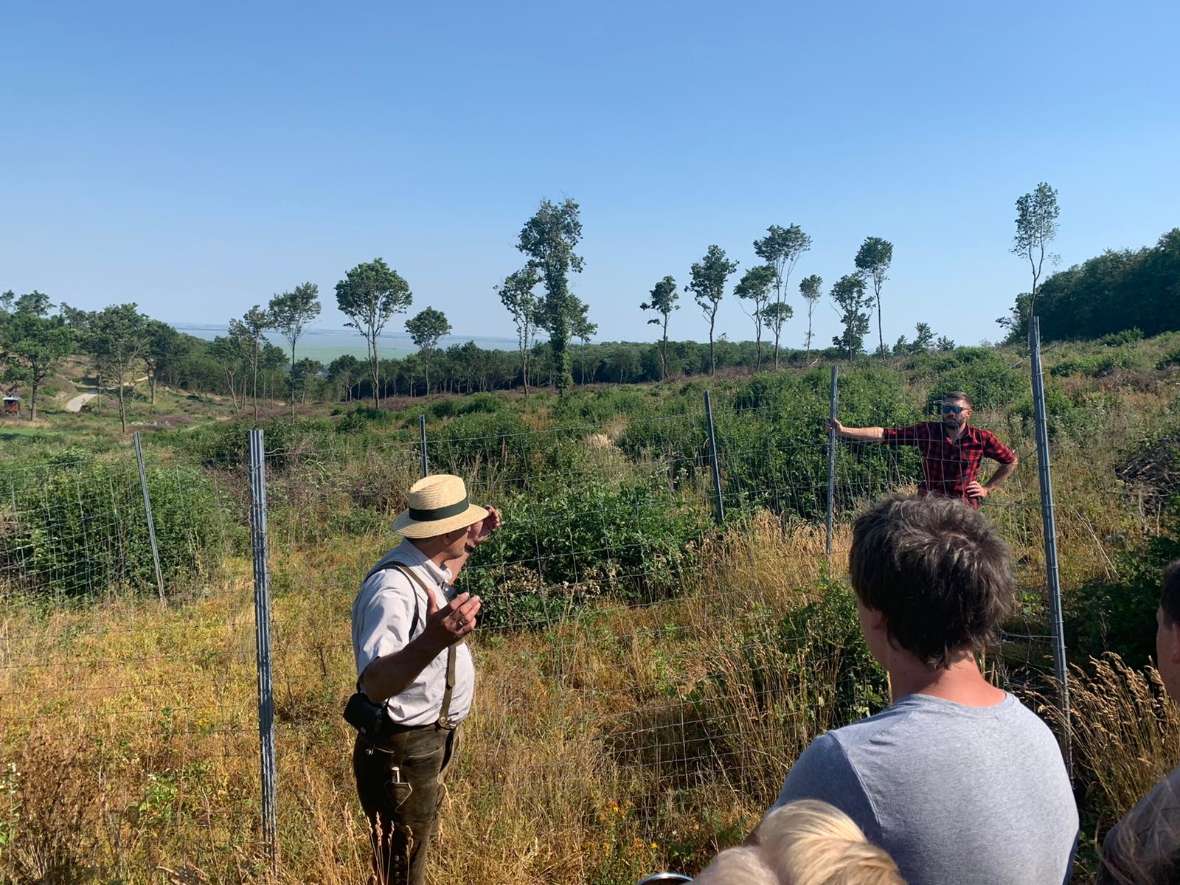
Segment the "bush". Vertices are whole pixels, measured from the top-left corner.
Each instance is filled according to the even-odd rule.
[[[1156,363],[1156,369],[1161,371],[1169,369],[1173,367],[1180,366],[1180,348],[1167,354]]]
[[[13,576],[14,583],[27,589],[70,596],[94,596],[123,587],[156,592],[155,572],[138,473],[133,467],[77,458],[69,461],[60,458],[48,469],[37,474],[40,480],[9,489],[11,513],[0,513],[0,570]],[[191,468],[150,468],[147,474],[162,573],[167,594],[179,592],[178,579],[201,569],[206,553],[223,534],[225,524],[213,489],[201,471]]]
[[[1024,373],[1011,366],[1000,353],[988,348],[959,348],[951,354],[936,359],[933,366],[933,383],[927,399],[927,408],[930,412],[947,392],[964,391],[971,397],[976,411],[1002,409],[1030,388],[1030,381]]]
[[[181,448],[192,454],[203,466],[221,469],[233,469],[249,463],[249,430],[258,425],[263,431],[268,466],[274,469],[281,469],[292,459],[305,452],[321,448],[334,428],[329,419],[292,419],[269,420],[258,424],[243,420],[231,422],[207,424],[186,432],[179,437]]]
[[[707,515],[654,484],[643,483],[613,488],[599,481],[576,489],[562,483],[530,495],[516,494],[499,503],[505,515],[504,526],[486,544],[479,547],[463,577],[464,589],[482,596],[484,622],[492,629],[547,624],[560,614],[604,595],[630,603],[647,602],[673,595],[679,590],[681,570],[691,562],[693,543],[709,525]]]
[[[399,417],[397,413],[387,410],[380,410],[365,406],[361,406],[347,412],[336,424],[335,429],[337,433],[358,433],[365,432],[375,427],[386,427],[395,423]]]
[[[1105,335],[1098,339],[1098,343],[1107,347],[1117,347],[1135,343],[1143,340],[1144,335],[1141,329],[1134,327]]]
[[[477,412],[457,417],[438,428],[428,428],[427,449],[431,471],[452,473],[471,479],[479,472],[493,470],[500,477],[507,476],[510,482],[518,484],[527,480],[531,473],[530,467],[534,454],[532,439],[528,426],[516,415],[501,411]]]

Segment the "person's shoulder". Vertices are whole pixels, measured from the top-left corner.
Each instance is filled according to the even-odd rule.
[[[408,598],[414,591],[411,579],[397,566],[408,567],[393,557],[395,551],[391,551],[376,564],[362,583],[360,594],[374,600],[383,596],[396,596],[403,595]]]

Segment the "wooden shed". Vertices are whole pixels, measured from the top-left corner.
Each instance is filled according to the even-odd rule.
[[[21,397],[13,395],[8,395],[3,398],[3,414],[8,415],[19,415],[21,410]]]

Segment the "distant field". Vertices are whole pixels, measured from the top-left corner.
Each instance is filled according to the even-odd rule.
[[[296,359],[308,358],[327,363],[341,355],[348,354],[361,358],[368,356],[364,340],[356,331],[345,329],[309,329],[296,346]],[[485,336],[460,336],[444,337],[440,344],[443,348],[472,341],[484,349],[510,350],[515,348],[515,342],[510,339]],[[417,350],[407,335],[383,335],[378,339],[382,357],[402,357]],[[226,334],[226,326],[222,324],[175,324],[179,331],[207,340]],[[286,342],[279,336],[272,333],[267,338],[274,344],[286,348]]]

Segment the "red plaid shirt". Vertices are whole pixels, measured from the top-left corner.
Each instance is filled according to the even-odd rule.
[[[974,508],[979,509],[981,499],[968,498],[965,491],[967,485],[976,479],[981,461],[985,456],[1002,464],[1014,463],[1016,454],[989,431],[967,425],[957,440],[950,440],[941,422],[925,422],[910,426],[884,429],[883,442],[894,445],[913,445],[919,449],[923,457],[923,480],[919,487],[920,495],[932,494],[959,498]]]

